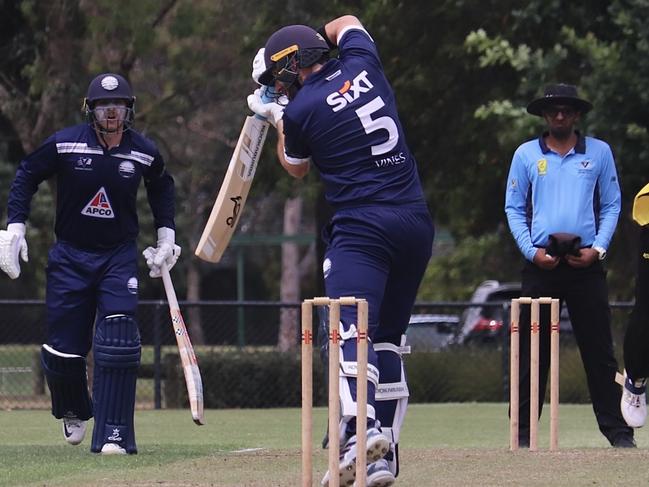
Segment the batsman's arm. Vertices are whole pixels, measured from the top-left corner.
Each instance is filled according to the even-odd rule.
[[[323,28],[318,30],[325,38],[330,47],[338,45],[338,39],[345,28],[352,26],[358,26],[362,27],[362,24],[358,18],[352,15],[344,15],[327,23]]]
[[[308,173],[310,164],[306,161],[296,164],[288,161],[285,150],[285,145],[284,124],[283,120],[279,120],[277,127],[278,138],[277,147],[277,155],[281,165],[293,178],[302,179]]]

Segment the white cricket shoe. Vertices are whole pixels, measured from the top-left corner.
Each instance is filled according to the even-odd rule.
[[[367,470],[367,487],[391,487],[395,482],[395,476],[391,471],[388,463],[386,459],[381,459],[368,465]],[[356,483],[353,484],[356,487]]]
[[[627,376],[626,371],[624,372],[624,383],[622,396],[620,404],[621,412],[627,424],[634,428],[642,427],[645,423],[647,415],[646,392],[646,383],[647,379],[643,378],[635,380]]]
[[[85,436],[86,430],[86,421],[79,419],[74,416],[67,416],[62,419],[63,432],[65,439],[69,444],[76,445],[80,444],[83,440]]]
[[[346,441],[345,446],[341,449],[339,466],[340,474],[340,481],[339,483],[341,487],[353,487],[356,475],[356,458],[357,454],[356,441],[356,436],[354,435]],[[369,428],[367,431],[367,447],[366,452],[368,465],[369,465],[383,458],[389,450],[390,444],[390,440],[376,428]],[[329,487],[329,472],[327,472],[320,483],[324,487]],[[371,485],[368,480],[368,486]],[[375,484],[378,486],[382,484]]]
[[[105,444],[104,444],[101,450],[101,454],[104,455],[124,455],[127,453],[125,449],[114,443],[107,443]]]

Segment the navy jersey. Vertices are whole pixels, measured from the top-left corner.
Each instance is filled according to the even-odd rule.
[[[353,27],[342,33],[339,42],[339,57],[328,61],[319,71],[310,75],[295,97],[286,107],[283,117],[286,159],[289,163],[298,164],[310,158],[318,169],[324,182],[327,202],[338,208],[377,204],[400,205],[423,202],[423,195],[414,157],[409,150],[398,115],[394,94],[384,74],[375,44],[367,32],[360,27]]]
[[[55,233],[58,240],[68,242],[83,249],[108,249],[136,239],[139,229],[136,207],[136,198],[140,181],[144,180],[156,228],[163,227],[174,228],[174,181],[165,170],[164,162],[154,143],[133,130],[124,132],[120,145],[107,151],[99,142],[94,129],[86,124],[66,128],[49,137],[39,148],[22,160],[11,188],[8,203],[8,223],[25,222],[29,215],[31,200],[40,182],[55,176],[57,185]]]

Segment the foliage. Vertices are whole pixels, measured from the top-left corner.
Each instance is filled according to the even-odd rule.
[[[298,356],[274,352],[219,352],[199,355],[202,374],[210,379],[211,387],[205,389],[205,408],[253,408],[298,407],[300,403],[300,361]],[[506,393],[503,352],[500,348],[468,346],[429,353],[416,353],[405,357],[411,403],[444,402],[499,402],[504,400]],[[574,347],[563,347],[561,354],[561,396],[563,402],[578,403],[588,402],[589,398],[578,348]],[[178,408],[187,403],[187,394],[183,374],[177,355],[169,354],[165,356],[165,405],[169,408]],[[313,358],[314,372],[313,378],[314,404],[318,406],[326,405],[327,392],[324,375],[326,370],[318,356]]]
[[[147,0],[127,5],[103,0],[56,0],[49,2],[0,0],[3,15],[0,24],[0,173],[6,182],[0,190],[0,204],[4,204],[12,172],[21,157],[57,128],[82,121],[78,108],[90,78],[99,71],[117,70],[129,76],[138,96],[136,127],[157,142],[178,185],[178,239],[185,251],[177,270],[179,295],[216,298],[224,295],[231,272],[237,253],[231,248],[218,266],[202,264],[190,256],[210,209],[247,110],[243,99],[255,87],[249,77],[251,59],[270,33],[284,24],[299,23],[316,26],[347,12],[359,16],[376,41],[388,77],[394,89],[408,141],[417,156],[425,192],[438,226],[449,230],[459,247],[452,257],[434,257],[421,295],[445,299],[462,296],[488,272],[509,273],[518,254],[510,252],[502,203],[508,165],[516,145],[540,132],[541,122],[523,109],[547,82],[564,81],[578,84],[583,95],[596,105],[580,128],[609,142],[616,156],[623,193],[623,214],[609,256],[612,296],[627,300],[631,294],[632,254],[636,249],[634,229],[629,217],[632,197],[644,184],[649,164],[649,89],[649,28],[645,22],[645,0],[588,0],[582,3],[553,1],[443,0],[434,4],[393,0],[287,2]],[[243,234],[279,234],[285,196],[302,195],[307,203],[303,231],[317,234],[328,212],[322,204],[317,174],[299,182],[286,176],[274,159],[275,136],[271,133],[238,231]],[[42,295],[43,263],[51,239],[52,203],[45,189],[30,222],[29,242],[34,258],[19,281],[4,286],[23,296]],[[247,274],[261,276],[258,295],[276,296],[280,270],[272,249],[245,249]],[[141,196],[142,248],[155,238],[145,199]],[[140,288],[143,297],[161,297],[160,283],[143,278]],[[203,291],[190,293],[189,282],[203,283]],[[460,266],[443,272],[442,265]]]
[[[476,237],[468,237],[458,243],[450,253],[433,258],[427,268],[419,290],[418,299],[422,301],[467,301],[479,283],[485,280],[492,279],[503,281],[515,281],[520,279],[518,271],[522,266],[522,260],[510,236],[505,230]],[[520,262],[521,265],[511,265],[511,262]]]

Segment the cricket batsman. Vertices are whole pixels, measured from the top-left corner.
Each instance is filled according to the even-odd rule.
[[[397,111],[395,96],[385,76],[374,40],[355,16],[347,15],[329,22],[318,31],[303,25],[291,25],[281,28],[270,36],[264,47],[265,69],[259,77],[259,83],[272,87],[289,101],[284,106],[281,97],[270,103],[263,100],[261,88],[247,98],[252,111],[268,119],[277,129],[279,162],[290,176],[303,178],[314,164],[324,182],[326,198],[335,214],[322,233],[327,246],[323,265],[326,293],[329,298],[348,296],[367,299],[369,306],[368,437],[366,448],[368,461],[367,474],[368,486],[392,486],[398,473],[398,443],[409,394],[401,355],[407,352],[405,334],[419,285],[432,252],[434,227],[423,193],[414,156],[408,146]],[[352,485],[355,476],[356,440],[356,316],[354,307],[343,307],[341,313],[341,360],[340,367],[341,429],[340,485]],[[330,59],[330,51],[337,48],[338,56]],[[321,483],[329,486],[328,471]]]
[[[84,103],[87,123],[65,128],[53,134],[20,162],[8,198],[7,229],[0,231],[0,268],[14,280],[21,274],[19,258],[28,262],[26,227],[32,198],[41,182],[52,178],[56,180],[55,242],[49,252],[46,273],[46,341],[41,350],[41,361],[50,391],[53,417],[62,420],[64,439],[75,446],[84,440],[87,419],[95,417],[90,451],[105,454],[137,454],[134,425],[135,387],[141,352],[140,336],[135,316],[138,296],[137,257],[136,238],[139,231],[136,203],[137,187],[144,181],[158,236],[157,246],[146,249],[150,276],[159,278],[162,262],[172,268],[181,252],[175,241],[174,183],[155,144],[132,129],[135,111],[135,97],[127,80],[119,74],[104,73],[90,81]],[[86,358],[93,346],[94,370],[92,398],[87,385]]]

